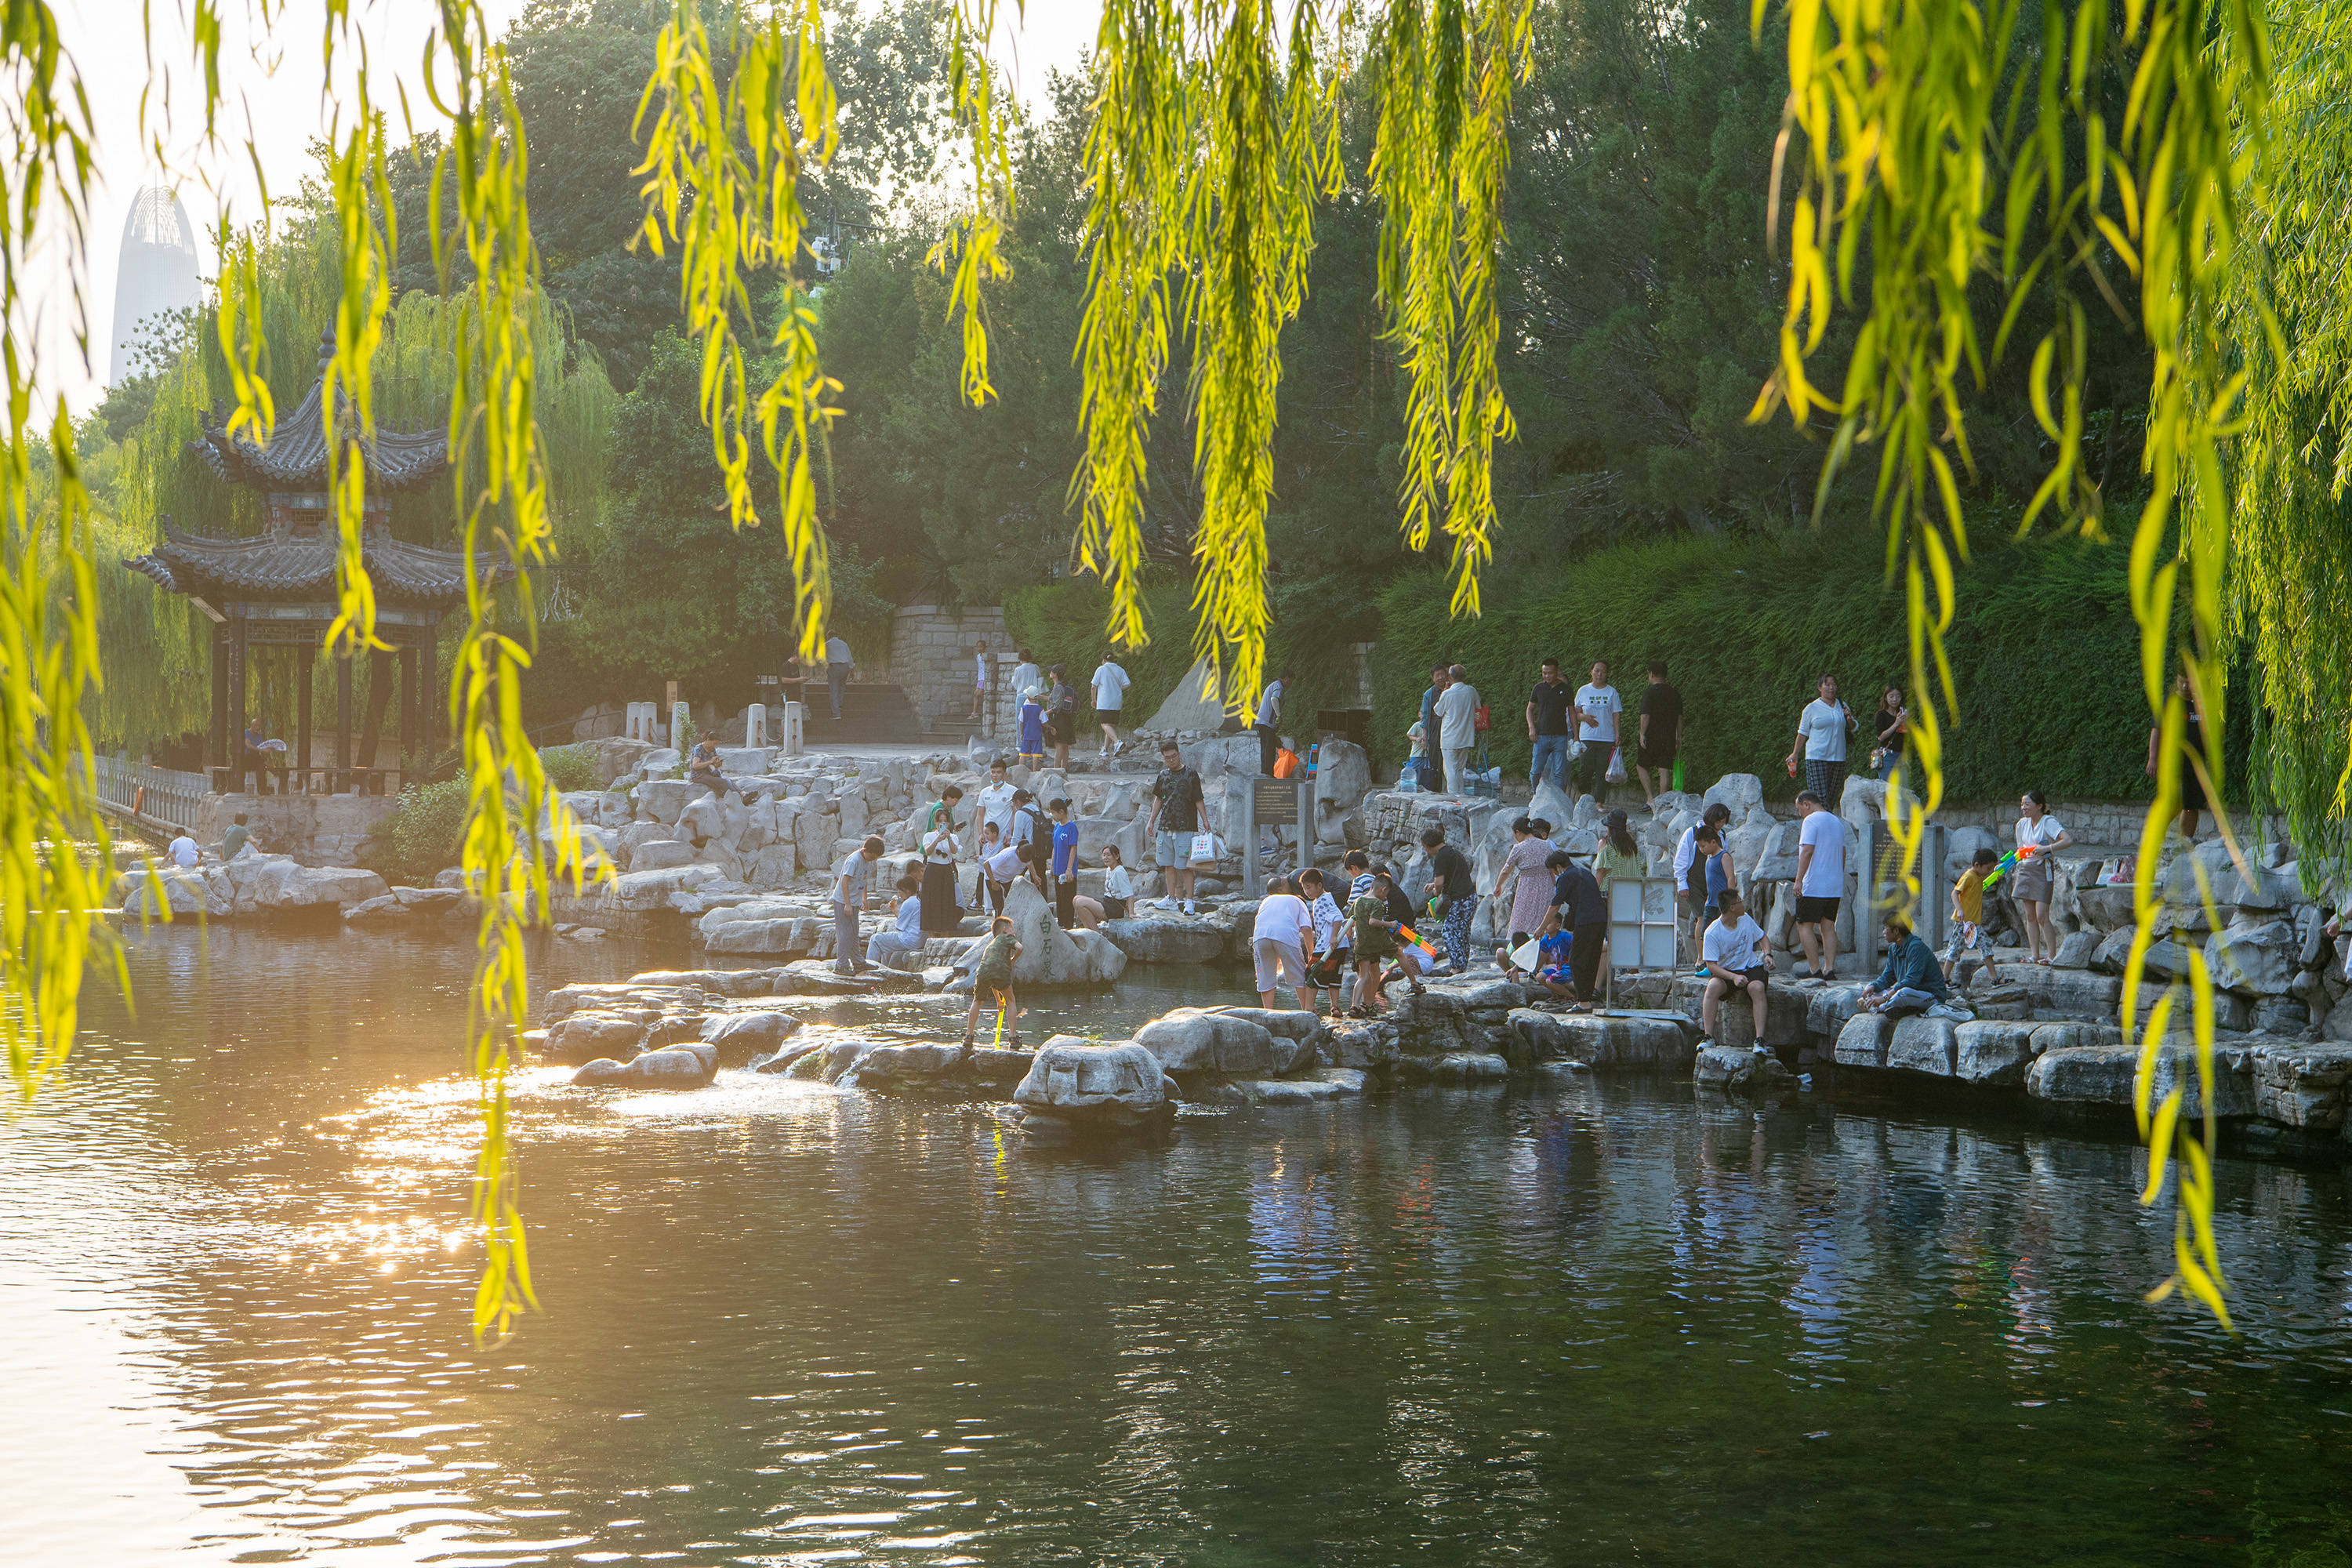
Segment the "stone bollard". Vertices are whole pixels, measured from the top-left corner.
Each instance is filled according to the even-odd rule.
[[[650,701],[626,703],[624,737],[656,745],[661,744],[658,736],[657,704]]]
[[[767,710],[765,705],[756,703],[748,706],[744,711],[745,731],[742,743],[745,748],[764,748],[768,746],[767,732]]]
[[[793,701],[782,704],[781,731],[776,744],[782,754],[791,756],[803,754],[804,748],[804,721],[805,709],[801,702]]]

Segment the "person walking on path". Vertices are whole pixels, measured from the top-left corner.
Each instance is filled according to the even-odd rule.
[[[1876,757],[1875,775],[1885,782],[1894,780],[1904,758],[1908,734],[1908,715],[1900,686],[1889,686],[1885,690],[1875,717]]]
[[[1690,953],[1696,956],[1710,917],[1704,912],[1703,888],[1695,888],[1690,879],[1693,864],[1699,852],[1698,835],[1700,827],[1713,827],[1718,836],[1727,830],[1731,812],[1727,805],[1719,801],[1706,805],[1699,824],[1686,829],[1677,844],[1670,870],[1677,890],[1678,914],[1689,920]]]
[[[1125,750],[1117,729],[1123,707],[1123,696],[1130,682],[1130,678],[1110,650],[1106,650],[1092,678],[1093,700],[1101,732],[1101,754],[1106,760],[1116,756]]]
[[[1191,868],[1191,840],[1200,830],[1200,811],[1205,796],[1199,773],[1184,763],[1179,745],[1173,739],[1161,742],[1162,771],[1156,776],[1152,788],[1152,805],[1146,836],[1154,839],[1157,861],[1161,872],[1163,900],[1186,916],[1193,913],[1193,872]]]
[[[1263,689],[1252,727],[1258,739],[1260,752],[1260,772],[1263,776],[1273,776],[1279,747],[1279,727],[1282,704],[1294,673],[1286,668]]]
[[[2028,963],[2051,966],[2059,944],[2059,935],[2048,913],[2054,883],[2053,860],[2056,852],[2075,843],[2071,835],[2048,810],[2046,796],[2040,789],[2030,789],[2021,796],[2021,816],[2015,826],[2015,842],[2020,853],[2012,892],[2027,928]]]
[[[884,840],[878,837],[868,837],[858,849],[845,855],[836,868],[832,897],[835,923],[835,969],[841,974],[855,974],[859,968],[859,919],[872,900],[873,868],[884,853]]]
[[[931,808],[920,843],[923,858],[919,889],[921,928],[928,932],[946,934],[957,931],[963,913],[957,900],[956,863],[961,851],[954,812],[962,798],[961,787],[950,784]]]
[[[1005,1048],[1020,1048],[1018,1020],[1022,1014],[1014,996],[1014,966],[1024,947],[1013,935],[1013,921],[1001,913],[992,921],[992,931],[974,966],[972,993],[962,1045],[967,1051],[974,1046],[976,1029],[982,1008],[992,1003],[999,1013]]]
[[[891,903],[895,921],[877,931],[867,943],[865,957],[868,966],[889,967],[891,958],[909,952],[919,953],[926,939],[922,925],[925,910],[918,879],[910,876],[899,879]]]
[[[1469,931],[1478,900],[1470,863],[1460,849],[1445,842],[1443,829],[1433,825],[1424,829],[1420,839],[1428,856],[1433,875],[1424,886],[1423,892],[1435,901],[1433,911],[1442,921],[1442,939],[1454,973],[1464,973],[1468,968]],[[1468,689],[1465,683],[1450,689]]]
[[[1734,892],[1727,894],[1718,918],[1704,930],[1701,947],[1702,963],[1709,978],[1702,999],[1702,1029],[1706,1044],[1718,1042],[1717,1024],[1720,1002],[1730,996],[1745,994],[1751,1003],[1755,1051],[1763,1052],[1769,1009],[1768,978],[1774,966],[1761,929],[1746,914],[1742,900]]]
[[[1448,683],[1436,700],[1440,748],[1443,753],[1446,793],[1457,795],[1465,794],[1468,766],[1476,744],[1476,713],[1480,695],[1469,683],[1467,668],[1456,664],[1448,670]]]
[[[1053,819],[1050,864],[1057,917],[1065,931],[1075,928],[1074,902],[1077,883],[1076,855],[1080,830],[1071,816],[1071,802],[1059,796],[1048,805]]]
[[[1562,850],[1555,850],[1547,864],[1555,876],[1552,896],[1561,929],[1570,932],[1572,939],[1570,958],[1570,975],[1583,1011],[1600,999],[1599,979],[1608,927],[1607,906],[1594,874]]]
[[[983,638],[974,644],[974,689],[971,721],[984,723],[986,713],[986,700],[989,688],[989,658],[987,643]]]
[[[1801,816],[1798,890],[1795,921],[1811,976],[1827,981],[1835,980],[1838,946],[1836,921],[1844,888],[1845,868],[1845,824],[1836,813],[1828,809],[1820,795],[1811,789],[1800,793],[1796,800]]]
[[[1452,679],[1450,666],[1439,664],[1431,670],[1431,684],[1423,693],[1419,721],[1420,744],[1414,754],[1420,761],[1419,788],[1434,792],[1442,783],[1442,760],[1439,742],[1441,730],[1436,703]]]
[[[1531,750],[1529,782],[1531,788],[1538,786],[1549,776],[1564,794],[1568,787],[1570,752],[1572,738],[1570,716],[1572,694],[1557,658],[1545,658],[1541,665],[1541,677],[1529,697],[1525,716]]]
[[[1077,706],[1076,692],[1067,682],[1064,667],[1056,665],[1049,671],[1051,685],[1047,706],[1047,736],[1055,749],[1056,769],[1065,773],[1068,770],[1068,750],[1075,737]]]
[[[1858,729],[1858,721],[1839,699],[1836,677],[1824,673],[1818,681],[1818,697],[1801,712],[1796,739],[1787,761],[1788,772],[1794,777],[1801,752],[1805,762],[1807,787],[1833,812],[1840,808],[1847,768],[1848,737]]]
[[[1968,952],[1979,953],[1987,983],[1998,985],[1999,976],[1992,945],[1983,930],[1983,905],[1986,892],[1985,880],[1998,863],[1998,853],[1989,845],[1976,850],[1970,868],[1957,880],[1952,890],[1952,927],[1943,965],[1947,981],[1956,984],[1961,983],[1960,965]]]
[[[837,721],[842,716],[842,704],[845,688],[854,677],[855,666],[851,649],[845,640],[836,634],[828,637],[825,645],[826,670],[832,718]]]
[[[1946,980],[1930,946],[1912,931],[1902,913],[1890,911],[1883,920],[1883,932],[1889,950],[1882,971],[1858,999],[1862,1010],[1896,1017],[1923,1014],[1931,1017],[1966,1019],[1971,1015],[1948,1005]]]
[[[1314,945],[1314,932],[1307,905],[1292,892],[1289,879],[1277,877],[1271,883],[1256,912],[1252,942],[1256,983],[1262,1006],[1273,1009],[1278,985],[1289,984],[1302,1007],[1311,1014],[1316,1010],[1306,952]]]
[[[1608,664],[1597,659],[1591,668],[1588,683],[1576,691],[1577,728],[1584,748],[1577,757],[1574,770],[1580,791],[1604,799],[1608,783],[1607,773],[1617,752],[1622,701],[1611,681]]]
[[[1552,878],[1542,869],[1556,847],[1538,832],[1531,818],[1522,816],[1511,822],[1514,843],[1505,856],[1491,896],[1498,901],[1510,892],[1509,948],[1515,952],[1538,931],[1545,910],[1551,907]]]
[[[2185,669],[2176,675],[2175,689],[2186,703],[2186,720],[2180,744],[2181,754],[2179,769],[2179,826],[2185,840],[2194,843],[2201,814],[2210,809],[2209,796],[2197,768],[2205,756],[2201,714],[2194,688]],[[2161,735],[2161,723],[2149,729],[2146,774],[2155,780],[2159,774],[2158,747]]]
[[[1639,701],[1635,773],[1648,804],[1671,787],[1674,761],[1681,751],[1684,722],[1682,695],[1668,680],[1665,662],[1654,660],[1647,666],[1647,684]]]

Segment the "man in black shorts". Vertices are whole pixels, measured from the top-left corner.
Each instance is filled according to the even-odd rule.
[[[1795,922],[1811,976],[1834,981],[1838,953],[1837,918],[1846,882],[1845,823],[1810,788],[1796,796],[1801,821]]]
[[[1708,1044],[1717,1043],[1717,1017],[1720,1002],[1731,996],[1745,995],[1749,1001],[1754,1028],[1753,1048],[1761,1052],[1768,1022],[1768,979],[1773,964],[1761,929],[1748,916],[1737,890],[1727,887],[1719,897],[1719,917],[1706,928],[1702,937],[1702,963],[1708,977],[1702,1002],[1702,1026]]]
[[[1648,683],[1639,703],[1636,773],[1647,801],[1671,787],[1673,762],[1680,751],[1683,723],[1682,698],[1677,689],[1667,682],[1665,663],[1654,660],[1647,666]]]

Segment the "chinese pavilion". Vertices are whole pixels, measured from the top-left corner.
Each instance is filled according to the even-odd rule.
[[[255,773],[293,793],[383,793],[400,773],[429,765],[437,711],[436,627],[443,615],[466,601],[464,553],[408,543],[391,536],[387,498],[446,479],[449,460],[446,431],[377,431],[362,438],[347,401],[338,397],[331,427],[323,385],[332,333],[322,336],[320,379],[264,445],[228,430],[219,405],[199,419],[204,437],[188,445],[222,480],[263,493],[268,524],[261,534],[224,538],[181,531],[166,521],[161,545],[123,564],[194,602],[211,620],[212,712],[205,763],[215,793],[245,793]],[[310,670],[339,610],[337,532],[327,489],[330,439],[366,466],[362,552],[377,597],[377,637],[392,649],[373,651],[367,711],[354,745],[352,656],[338,655],[338,698],[332,763],[314,761]],[[289,753],[254,752],[244,745],[248,669],[264,658],[285,660],[298,700],[297,731]],[[377,745],[396,685],[398,702],[398,768],[375,767]],[[511,577],[511,566],[484,563],[495,581]]]

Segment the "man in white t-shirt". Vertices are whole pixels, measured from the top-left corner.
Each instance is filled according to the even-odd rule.
[[[1838,955],[1836,921],[1845,884],[1845,823],[1810,788],[1797,795],[1801,822],[1796,928],[1813,977],[1834,981]]]
[[[184,832],[171,841],[167,850],[168,857],[174,865],[184,869],[194,869],[201,863],[201,850],[191,836]]]
[[[985,705],[989,683],[989,672],[990,661],[986,641],[982,639],[974,644],[974,697],[971,717],[973,721],[982,721],[985,715]]]
[[[1289,879],[1276,878],[1257,908],[1253,942],[1256,980],[1263,1007],[1274,1008],[1277,986],[1286,982],[1292,987],[1301,1007],[1313,1014],[1316,1010],[1307,955],[1315,944],[1315,933],[1307,904],[1293,893]]]
[[[1092,679],[1093,695],[1101,733],[1101,756],[1110,758],[1125,749],[1116,731],[1123,704],[1123,695],[1131,679],[1111,652],[1106,650]]]
[[[1709,977],[1702,1000],[1702,1027],[1709,1044],[1717,1041],[1718,1004],[1725,998],[1745,993],[1750,1001],[1755,1032],[1755,1049],[1762,1050],[1768,1014],[1768,977],[1773,967],[1763,931],[1747,913],[1737,890],[1727,887],[1718,899],[1719,918],[1706,927],[1701,941],[1702,964]]]
[[[999,845],[1010,844],[1013,826],[1015,788],[1006,776],[1006,764],[1001,757],[990,764],[988,783],[978,788],[973,796],[974,817],[982,828],[992,823],[997,828]],[[974,835],[976,851],[981,833],[976,829]]]
[[[1599,796],[1605,795],[1607,766],[1617,745],[1622,705],[1619,693],[1609,681],[1609,667],[1605,661],[1597,661],[1591,667],[1589,682],[1579,689],[1574,697],[1574,722],[1583,749],[1575,759],[1572,773],[1580,790]]]
[[[1475,712],[1480,701],[1478,691],[1469,684],[1466,668],[1457,664],[1449,670],[1449,685],[1435,698],[1434,711],[1439,723],[1438,743],[1443,756],[1447,793],[1458,795],[1464,794],[1468,764],[1475,747]]]

